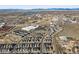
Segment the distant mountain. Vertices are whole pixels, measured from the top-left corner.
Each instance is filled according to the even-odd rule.
[[[27,10],[19,9],[0,9],[0,13],[6,13],[17,12],[25,12]]]
[[[79,10],[79,8],[49,8],[45,9],[41,8],[36,8],[38,9],[29,9],[32,10]]]
[[[79,8],[48,8],[48,10],[79,10]]]
[[[0,13],[6,13],[19,12],[34,12],[47,11],[51,11],[58,10],[56,11],[61,10],[79,10],[79,8],[51,8],[43,9],[39,8],[37,9],[0,9]]]

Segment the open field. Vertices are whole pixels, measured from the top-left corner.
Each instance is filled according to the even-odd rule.
[[[60,33],[60,35],[73,37],[77,39],[79,39],[79,24],[67,24],[63,26],[64,28],[63,32]]]

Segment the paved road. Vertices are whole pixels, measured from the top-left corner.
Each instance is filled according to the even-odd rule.
[[[60,30],[56,32],[57,33],[52,34],[52,39],[53,43],[54,53],[58,54],[63,53],[63,52],[62,48],[58,42],[59,38],[58,39],[58,35],[63,29]]]

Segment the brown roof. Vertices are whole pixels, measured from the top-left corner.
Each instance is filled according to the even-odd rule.
[[[8,26],[2,26],[4,27],[0,28],[0,32],[7,32],[12,28],[14,27]]]

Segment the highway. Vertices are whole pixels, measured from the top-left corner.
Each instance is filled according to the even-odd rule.
[[[53,48],[54,52],[52,53],[60,54],[64,53],[63,52],[62,48],[58,42],[59,38],[58,34],[64,30],[62,29],[59,30],[53,34],[51,34],[52,38]]]

